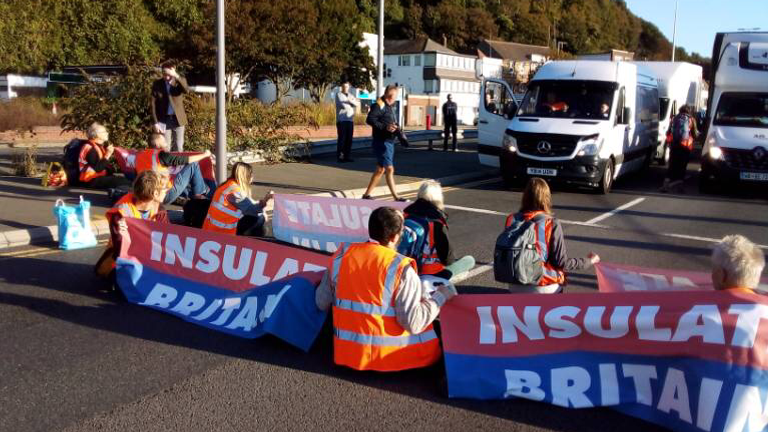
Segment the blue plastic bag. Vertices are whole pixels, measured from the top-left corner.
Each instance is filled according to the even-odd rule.
[[[80,196],[80,203],[76,206],[68,206],[60,199],[56,201],[53,211],[58,223],[59,249],[70,250],[91,247],[96,245],[97,241],[90,224],[90,201],[84,201],[82,196]]]

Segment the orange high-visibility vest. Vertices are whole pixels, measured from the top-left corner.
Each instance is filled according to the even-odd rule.
[[[536,249],[541,259],[543,270],[543,274],[542,278],[539,282],[538,286],[545,286],[554,284],[558,284],[562,285],[566,282],[565,273],[561,270],[554,268],[548,261],[549,247],[553,225],[553,218],[547,217],[542,221],[534,222],[536,226]],[[516,217],[525,221],[531,220],[543,212],[540,211],[522,214],[511,214],[506,218],[505,227],[509,227]]]
[[[79,178],[80,182],[86,183],[96,178],[107,175],[107,170],[96,171],[87,163],[87,154],[94,148],[96,149],[100,159],[104,158],[105,152],[102,146],[92,141],[88,141],[87,143],[83,144],[78,159],[80,173]]]
[[[168,168],[160,161],[159,156],[162,150],[154,149],[147,149],[139,152],[136,157],[136,173],[137,175],[144,171],[152,170],[159,173],[168,173]]]
[[[429,230],[428,239],[424,244],[421,259],[422,266],[421,267],[421,274],[426,275],[433,275],[438,273],[445,268],[444,264],[440,261],[437,251],[434,238],[435,224],[435,220],[428,220],[428,226]]]
[[[396,321],[394,302],[404,272],[409,266],[415,269],[415,262],[410,258],[402,256],[395,251],[375,243],[370,242],[342,246],[334,256],[331,272],[332,279],[335,283],[335,298],[333,308],[334,346],[334,363],[359,370],[395,371],[428,366],[436,362],[441,354],[439,341],[431,324],[420,334],[410,334]]]
[[[202,229],[235,235],[238,222],[243,216],[243,212],[229,202],[228,197],[233,194],[242,192],[241,188],[235,180],[230,179],[216,189]]]
[[[157,215],[157,211],[151,211],[144,216],[136,207],[133,193],[127,193],[110,209],[106,213],[107,218],[109,219],[114,215],[119,214],[125,218],[131,218],[151,220]]]

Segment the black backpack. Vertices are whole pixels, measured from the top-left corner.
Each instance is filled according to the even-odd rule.
[[[543,276],[542,258],[536,248],[536,223],[545,221],[548,216],[544,214],[540,214],[530,220],[524,221],[515,217],[510,226],[506,228],[498,237],[495,245],[493,266],[495,280],[499,282],[526,285],[537,285]]]
[[[79,155],[83,145],[88,141],[80,139],[72,139],[69,143],[64,146],[63,151],[62,165],[66,174],[69,185],[75,185],[79,184],[80,169],[79,168]]]

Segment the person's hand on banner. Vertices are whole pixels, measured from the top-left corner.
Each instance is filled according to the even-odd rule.
[[[593,252],[591,252],[588,256],[588,258],[590,261],[592,265],[598,264],[600,262],[600,258],[599,255],[598,255]]]
[[[121,218],[117,223],[118,227],[118,231],[121,237],[123,237],[123,241],[129,240],[129,233],[127,224],[124,218]]]
[[[441,307],[451,299],[459,294],[458,293],[455,287],[452,283],[448,282],[447,284],[434,285],[438,288],[436,290],[432,295],[432,299],[436,302],[439,307]]]

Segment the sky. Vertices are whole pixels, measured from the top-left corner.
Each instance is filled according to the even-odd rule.
[[[768,31],[768,0],[679,0],[678,8],[676,44],[686,49],[689,53],[696,52],[710,58],[716,32],[733,31],[740,29],[753,29],[759,27],[764,31]],[[656,25],[671,42],[673,31],[675,0],[625,0],[628,7],[634,14]]]

